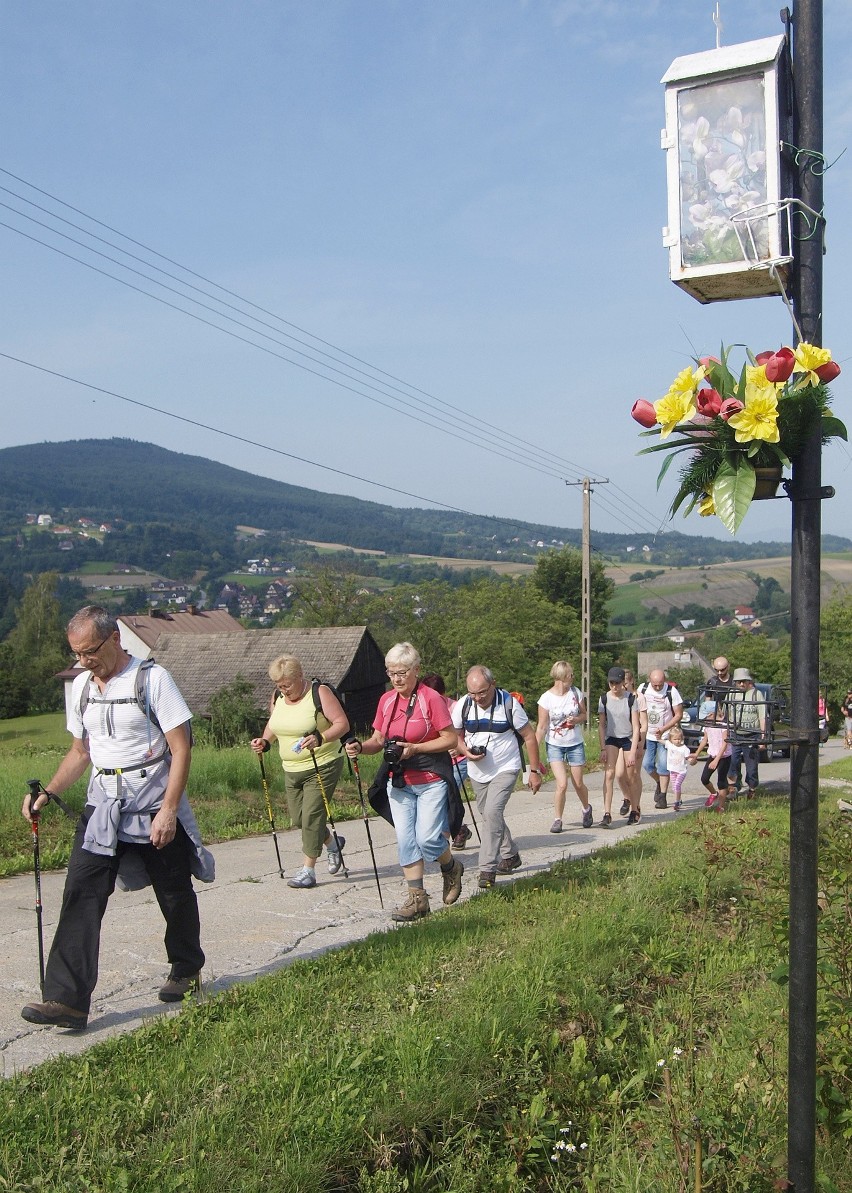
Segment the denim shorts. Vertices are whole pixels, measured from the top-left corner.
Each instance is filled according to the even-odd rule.
[[[391,812],[397,837],[400,865],[405,867],[422,860],[433,861],[442,855],[448,847],[448,793],[446,783],[442,780],[424,784],[411,784],[398,789],[388,783],[388,793]]]
[[[571,746],[557,746],[547,743],[546,748],[547,761],[559,761],[571,766],[585,765],[586,759],[584,741]]]

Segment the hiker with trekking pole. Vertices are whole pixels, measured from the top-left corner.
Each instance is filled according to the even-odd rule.
[[[33,827],[40,947],[42,952],[37,836],[39,814],[90,769],[86,804],[79,819],[66,877],[61,913],[43,975],[42,1002],[27,1004],[20,1014],[30,1023],[81,1030],[87,1026],[92,994],[97,982],[101,922],[116,884],[128,890],[151,884],[166,922],[165,943],[171,973],[157,994],[162,1002],[177,1002],[198,990],[205,957],[201,948],[198,903],[191,879],[214,880],[213,857],[203,848],[185,790],[191,759],[190,712],[170,674],[152,661],[134,658],[121,646],[118,622],[100,606],[85,606],[68,622],[67,639],[82,668],[73,683],[67,725],[73,742],[46,788],[33,779],[21,811]]]
[[[452,905],[461,894],[464,866],[451,854],[450,841],[462,824],[463,808],[453,775],[450,753],[458,743],[445,702],[436,691],[419,683],[420,655],[409,642],[394,645],[384,658],[392,689],[380,698],[373,724],[373,736],[362,742],[356,739],[346,744],[346,752],[355,762],[360,754],[383,754],[383,763],[369,793],[372,806],[395,826],[400,862],[408,888],[408,899],[391,914],[395,922],[412,922],[430,914],[429,896],[424,887],[425,862],[439,862],[443,881],[443,903]]]
[[[343,857],[345,838],[337,833],[331,813],[331,802],[344,765],[342,744],[352,736],[348,719],[340,701],[330,685],[306,678],[300,660],[283,654],[272,661],[267,672],[275,685],[269,718],[261,735],[251,740],[251,748],[260,758],[277,741],[284,775],[285,795],[292,824],[301,830],[303,855],[302,864],[287,884],[295,889],[308,889],[317,886],[316,863],[325,845],[330,876],[342,872],[348,877]]]

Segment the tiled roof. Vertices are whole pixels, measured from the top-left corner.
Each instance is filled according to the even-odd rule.
[[[153,648],[163,635],[203,635],[229,633],[245,633],[245,628],[225,610],[205,610],[193,612],[187,611],[167,612],[158,616],[139,614],[118,616],[118,621],[125,624],[136,633],[149,648]]]
[[[259,708],[266,708],[273,685],[267,674],[270,662],[279,655],[291,654],[300,660],[306,677],[317,677],[334,684],[347,696],[346,708],[361,721],[369,718],[386,683],[383,655],[365,626],[303,629],[250,630],[242,633],[208,634],[195,637],[177,634],[163,634],[158,641],[154,657],[172,674],[194,714],[206,714],[210,696],[240,675],[253,685]]]

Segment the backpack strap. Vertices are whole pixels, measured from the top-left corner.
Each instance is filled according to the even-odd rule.
[[[332,693],[344,709],[344,714],[346,711],[340,693],[336,687],[332,684],[315,677],[311,679],[311,689],[317,725],[317,731],[319,733],[318,718],[321,713],[327,719],[322,706],[320,689],[323,685]],[[356,740],[357,736],[350,725],[346,732],[339,739],[341,751],[347,743]],[[276,694],[281,694],[276,687]]]

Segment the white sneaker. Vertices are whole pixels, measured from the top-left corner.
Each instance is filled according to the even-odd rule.
[[[316,880],[315,871],[305,866],[301,866],[287,884],[292,888],[311,888],[316,886]]]
[[[346,842],[346,838],[338,833],[336,842],[333,834],[327,844],[327,857],[328,871],[330,875],[334,875],[338,873],[343,865],[342,850]]]

